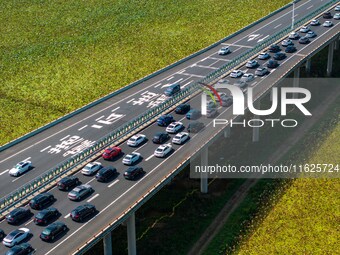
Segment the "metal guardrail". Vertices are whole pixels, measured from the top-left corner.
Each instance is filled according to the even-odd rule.
[[[188,86],[180,92],[168,100],[155,107],[136,117],[127,124],[123,125],[104,137],[98,140],[95,144],[76,155],[70,158],[44,173],[33,180],[7,195],[0,200],[0,216],[11,207],[16,205],[35,192],[39,191],[56,180],[57,178],[70,172],[75,167],[83,163],[92,156],[125,136],[168,110],[172,106],[186,98],[188,99],[198,91],[201,82],[206,83],[210,83],[232,68],[241,63],[271,44],[284,36],[292,30],[290,26],[283,29],[256,46],[237,57],[219,69],[213,72],[201,80]],[[337,2],[337,0],[332,0],[306,16],[294,23],[294,28],[303,24],[307,21],[333,4]]]
[[[103,102],[119,94],[140,84],[168,70],[183,63],[188,60],[193,58],[209,50],[230,39],[254,26],[280,12],[292,6],[291,2],[260,19],[252,23],[230,35],[210,45],[205,48],[198,51],[176,62],[169,65],[146,76],[109,94],[82,107],[74,111],[51,122],[41,127],[34,130],[29,133],[18,138],[0,147],[0,152],[31,137],[66,120],[82,112]],[[302,0],[295,0],[296,3]]]

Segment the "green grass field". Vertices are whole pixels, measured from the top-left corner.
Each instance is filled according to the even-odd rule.
[[[183,0],[147,1],[119,0],[115,1],[99,0],[84,1],[66,0],[49,1],[39,0],[15,0],[0,2],[0,85],[0,146],[63,115],[192,53],[226,36],[291,1],[288,0],[273,1],[259,0],[201,0],[189,1]]]

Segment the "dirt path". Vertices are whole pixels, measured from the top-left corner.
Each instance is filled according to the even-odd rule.
[[[243,200],[247,194],[251,187],[255,185],[259,179],[248,179],[244,184],[240,186],[240,187],[226,204],[217,216],[205,231],[189,252],[188,255],[198,255],[202,254],[211,241],[224,225],[230,216]],[[283,156],[298,142],[300,138],[304,136],[316,123],[340,94],[340,87],[339,87],[329,96],[312,112],[313,116],[305,121],[302,125],[297,128],[293,134],[269,157],[268,162],[269,163],[273,164],[279,160]]]

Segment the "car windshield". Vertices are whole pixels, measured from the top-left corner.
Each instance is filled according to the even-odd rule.
[[[127,154],[125,158],[128,159],[130,159],[134,156],[130,154],[128,156]]]
[[[159,148],[157,148],[156,151],[159,152],[163,152],[163,149]]]
[[[52,231],[52,229],[48,227],[49,228],[45,228],[42,232],[42,234],[46,235],[50,235]]]
[[[38,219],[42,219],[46,214],[46,212],[39,212],[35,217]]]
[[[8,236],[6,238],[10,240],[11,240],[20,233],[24,232],[19,230],[15,230],[8,234]]]
[[[86,165],[84,169],[87,170],[91,170],[92,166],[93,165]]]

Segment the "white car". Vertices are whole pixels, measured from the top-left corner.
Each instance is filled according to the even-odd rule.
[[[263,60],[265,60],[271,57],[270,56],[267,52],[263,52],[258,55],[258,59]]]
[[[255,78],[254,74],[250,73],[245,73],[241,79],[241,81],[245,82],[249,82],[255,79]]]
[[[190,137],[188,133],[184,132],[180,132],[182,133],[178,133],[174,138],[173,136],[172,143],[181,145],[187,141]]]
[[[313,19],[310,23],[311,26],[316,26],[320,25],[320,21],[317,19]]]
[[[340,11],[340,5],[337,5],[334,10],[336,11]]]
[[[124,157],[122,162],[124,163],[122,164],[128,165],[132,165],[138,161],[141,157],[141,154],[136,152],[131,152],[133,153],[128,154]]]
[[[303,33],[306,33],[310,31],[310,28],[307,26],[302,26],[299,31]]]
[[[172,147],[171,144],[163,144],[165,145],[161,145],[155,150],[154,155],[154,156],[159,157],[165,157],[172,151]]]
[[[297,32],[294,31],[289,34],[289,39],[299,39],[300,36],[299,35]]]
[[[27,228],[20,228],[10,232],[3,240],[2,242],[5,246],[10,247],[12,247],[18,244],[27,238],[31,235],[30,230]]]
[[[258,66],[258,62],[255,60],[250,60],[246,63],[246,67],[249,68],[253,68],[257,66]]]
[[[92,163],[88,163],[81,171],[82,174],[87,175],[93,175],[99,170],[102,168],[102,164],[99,162],[90,162]]]
[[[281,45],[285,47],[286,47],[290,45],[294,45],[295,44],[291,41],[293,40],[287,39],[286,39],[282,41]]]
[[[241,77],[243,74],[244,73],[240,70],[234,70],[230,73],[230,77],[235,78]]]
[[[333,26],[333,25],[332,21],[325,21],[323,24],[324,27],[329,27]]]
[[[219,55],[225,55],[231,52],[229,48],[230,47],[222,47],[218,52]]]
[[[166,132],[171,133],[173,134],[178,132],[183,129],[184,129],[184,125],[180,122],[175,122],[171,123],[166,129]]]
[[[333,17],[333,18],[337,20],[340,19],[340,13],[335,13]]]
[[[147,140],[145,139],[147,139],[145,135],[141,134],[138,134],[133,136],[127,141],[127,145],[133,147],[139,146],[141,144]]]
[[[220,79],[218,82],[218,84],[230,84],[230,81],[227,79]]]
[[[22,161],[17,164],[11,169],[10,169],[9,173],[11,176],[15,176],[15,177],[19,176],[24,173],[28,171],[32,168],[33,168],[31,161]]]

